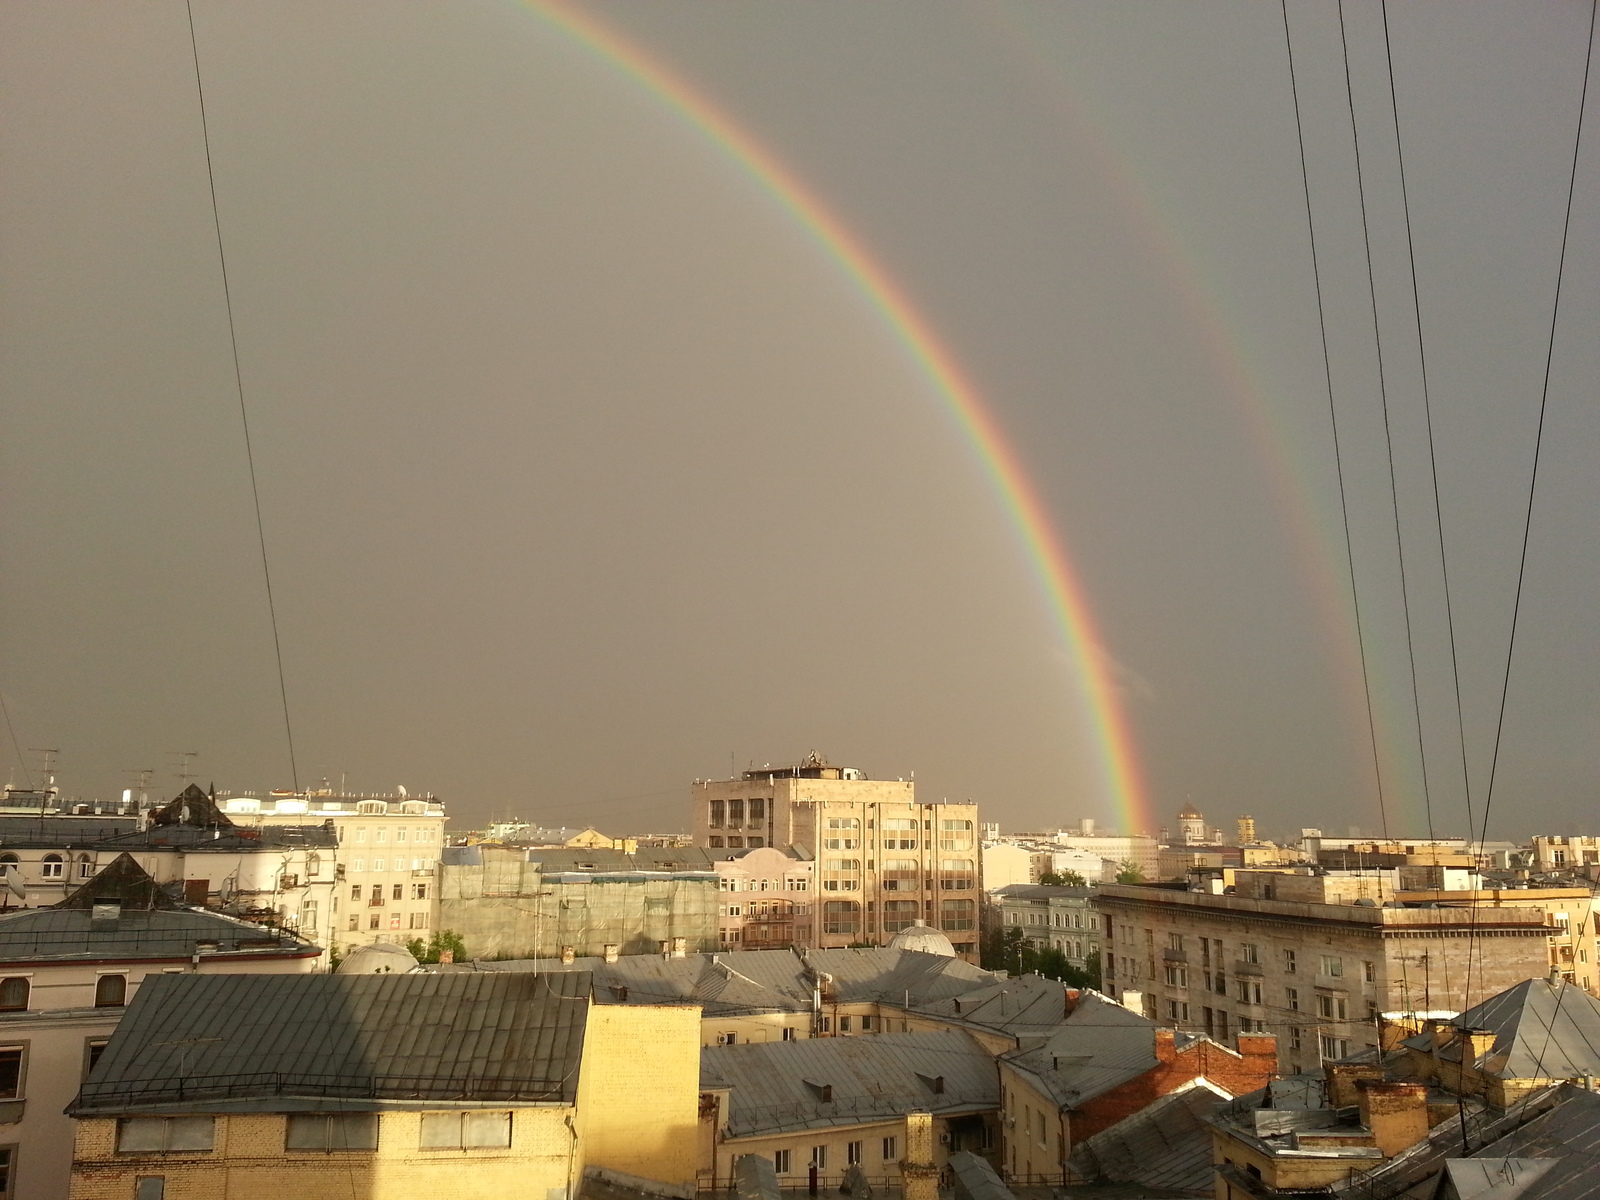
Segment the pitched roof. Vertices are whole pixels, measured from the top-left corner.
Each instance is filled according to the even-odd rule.
[[[1511,987],[1461,1014],[1452,1024],[1460,1028],[1490,1030],[1497,1035],[1491,1047],[1474,1065],[1488,1073],[1503,1078],[1532,1079],[1565,1079],[1600,1073],[1600,1002],[1579,987],[1563,982],[1553,986],[1545,979],[1531,979]],[[1458,1062],[1466,1039],[1459,1039],[1440,1050],[1440,1056]],[[1423,1050],[1430,1049],[1432,1034],[1426,1033],[1407,1040],[1406,1045]]]
[[[1002,1061],[1030,1076],[1061,1108],[1074,1108],[1158,1066],[1155,1050],[1156,1023],[1092,991],[1085,991],[1071,1015],[1042,1037],[1028,1038],[1023,1047],[1002,1056]]]
[[[98,902],[116,899],[122,911],[172,910],[180,907],[129,854],[123,853],[53,907],[60,909],[88,909]]]
[[[322,952],[309,942],[222,914],[188,908],[150,911],[124,911],[114,920],[94,920],[92,908],[56,908],[21,910],[0,917],[0,964],[91,961],[187,960],[206,942],[205,955],[221,954],[274,959],[287,955],[314,957]]]
[[[189,784],[176,798],[151,812],[150,822],[153,827],[177,825],[210,828],[232,829],[234,823],[215,802],[214,787],[210,795],[194,784]]]
[[[146,980],[70,1110],[75,1115],[106,1115],[183,1104],[185,1111],[270,1110],[395,1106],[381,1102],[571,1104],[575,1099],[590,989],[588,974],[485,974],[274,975],[162,975]]]
[[[958,1030],[809,1039],[702,1049],[702,1076],[730,1088],[727,1122],[729,1136],[744,1137],[862,1122],[876,1118],[891,1120],[911,1111],[955,1113],[993,1109],[999,1105],[998,1082],[992,1059],[972,1037]]]
[[[1556,1106],[1474,1152],[1471,1158],[1448,1160],[1445,1173],[1455,1194],[1452,1200],[1593,1200],[1600,1195],[1600,1096],[1569,1084],[1558,1089]]]
[[[1068,1163],[1074,1172],[1088,1179],[1137,1184],[1149,1187],[1211,1194],[1214,1186],[1211,1130],[1205,1119],[1232,1097],[1203,1078],[1196,1078],[1112,1126],[1074,1146]]]
[[[95,845],[112,836],[137,830],[141,819],[136,816],[97,815],[87,816],[54,814],[41,816],[0,815],[0,849],[70,849]]]

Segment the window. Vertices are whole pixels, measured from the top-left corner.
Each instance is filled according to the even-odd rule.
[[[1285,973],[1292,974],[1297,973],[1297,955],[1295,950],[1291,949],[1284,949],[1283,954],[1284,963],[1283,966]]]
[[[775,1174],[784,1175],[791,1173],[791,1151],[787,1149],[774,1150],[774,1162]]]
[[[406,842],[409,831],[407,827],[398,827],[395,832],[395,840],[397,843]]]
[[[1167,936],[1167,948],[1176,951],[1182,952],[1184,949],[1184,939],[1183,935],[1176,933],[1169,933]]]
[[[353,1150],[376,1149],[378,1140],[378,1116],[374,1113],[351,1113],[329,1114],[290,1114],[287,1120],[285,1148],[289,1150]]]
[[[810,1155],[810,1165],[820,1170],[825,1170],[827,1165],[827,1148],[824,1144],[811,1147]]]
[[[375,858],[372,863],[372,870],[375,872],[382,872],[386,870],[386,860],[382,858]]]
[[[971,890],[975,885],[975,877],[974,860],[957,857],[956,859],[941,859],[939,868],[945,877],[940,880],[940,887],[945,890]]]
[[[847,1165],[860,1165],[863,1160],[863,1142],[858,1140],[847,1143]]]
[[[1216,1020],[1217,1036],[1218,1040],[1225,1041],[1230,1036],[1229,1023],[1229,1015],[1226,1011],[1218,1010],[1216,1014]]]
[[[0,1047],[0,1099],[13,1099],[21,1097],[23,1052],[23,1047]],[[0,1191],[0,1196],[4,1195],[4,1191]]]
[[[85,1050],[83,1075],[85,1079],[90,1074],[101,1057],[108,1043],[106,1039],[91,1039],[86,1041]],[[4,1195],[3,1191],[0,1191],[0,1196]]]
[[[765,820],[765,801],[761,798],[753,798],[747,801],[749,820],[753,823],[759,823]]]
[[[0,1011],[18,1011],[27,1010],[31,987],[29,979],[22,975],[0,979]]]
[[[64,863],[62,857],[56,854],[46,854],[43,859],[41,865],[42,877],[46,879],[59,879],[64,877]]]
[[[823,880],[823,890],[834,891],[844,890],[853,891],[860,889],[860,881],[858,877],[860,870],[860,861],[856,859],[831,858],[823,860],[824,875]]]
[[[1302,1030],[1297,1026],[1292,1026],[1289,1033],[1289,1046],[1291,1050],[1298,1050],[1302,1049]]]
[[[785,1027],[782,1031],[782,1041],[793,1041],[798,1040],[798,1031],[791,1027]]]
[[[1167,1002],[1168,1018],[1173,1021],[1187,1023],[1189,1019],[1189,1007],[1187,1003],[1169,999]]]
[[[972,822],[968,820],[954,820],[946,819],[940,821],[939,848],[943,850],[966,850],[972,847]]]
[[[409,923],[408,927],[412,929],[424,929],[428,928],[428,920],[429,914],[422,912],[414,912],[409,915]]]
[[[426,900],[428,897],[428,884],[424,883],[420,883],[412,885],[412,898],[416,900]]]
[[[1325,1035],[1320,1038],[1320,1046],[1323,1059],[1328,1060],[1336,1060],[1348,1057],[1349,1051],[1349,1045],[1348,1040]]]
[[[1287,1007],[1292,1010],[1298,1011],[1300,1007],[1298,988],[1285,988],[1285,992]]]
[[[1259,946],[1256,944],[1247,944],[1241,944],[1242,961],[1248,964],[1260,964]]]
[[[1342,964],[1342,958],[1338,956],[1322,955],[1321,960],[1321,974],[1330,977],[1342,977],[1343,973]]]
[[[358,843],[365,843],[367,839],[367,831],[365,827],[358,827],[355,831],[355,841]]]
[[[1170,964],[1165,967],[1165,977],[1167,986],[1182,988],[1188,988],[1187,973],[1186,968]]]
[[[92,861],[88,855],[81,855],[78,861],[78,879],[87,879],[92,877],[94,873]]]
[[[710,848],[723,848],[723,837],[714,835],[708,838],[708,844]]]
[[[919,846],[916,837],[917,823],[915,819],[888,818],[883,821],[883,850],[915,850]]]
[[[750,837],[746,840],[748,848],[762,848],[764,844],[763,837]]]
[[[882,1153],[881,1157],[885,1160],[893,1160],[898,1157],[897,1150],[897,1136],[889,1136],[882,1139]]]
[[[744,823],[744,801],[740,799],[731,799],[726,802],[727,816],[727,826],[731,829],[742,828]]]
[[[380,827],[375,830],[374,839],[375,843],[383,844],[387,842],[387,829]]]
[[[894,857],[882,859],[882,878],[884,890],[893,891],[920,890],[921,879],[919,861],[915,858]]]
[[[99,976],[96,986],[95,999],[95,1007],[120,1007],[126,1003],[127,977],[121,974],[104,974]]]
[[[392,885],[392,900],[398,901],[404,899],[404,885],[396,883]]]
[[[716,1045],[721,1046],[732,1046],[737,1044],[737,1037],[736,1032],[726,1031],[717,1033]]]
[[[306,870],[308,877],[315,877],[320,875],[321,865],[321,859],[319,855],[315,853],[308,854]]]
[[[508,1111],[467,1111],[453,1112],[423,1113],[421,1117],[421,1147],[426,1149],[489,1148],[502,1148],[511,1146],[512,1128],[512,1114]]]
[[[164,1200],[164,1192],[165,1176],[141,1176],[136,1179],[135,1200]]]
[[[351,914],[348,919],[348,931],[357,931],[359,927],[359,916],[356,914]]]
[[[975,905],[971,899],[941,900],[941,927],[946,930],[970,930],[975,928],[974,917]]]
[[[857,934],[860,928],[860,905],[853,901],[824,901],[823,906],[823,933],[828,934]]]
[[[402,927],[402,915],[399,913],[391,913],[389,919],[389,928],[396,931]]]
[[[1334,1020],[1345,1020],[1347,1015],[1347,1003],[1345,997],[1322,993],[1317,996],[1319,1017]]]
[[[1260,981],[1251,979],[1241,978],[1236,981],[1238,998],[1241,1003],[1260,1005],[1262,1001],[1262,985]]]
[[[824,849],[833,850],[845,850],[856,849],[859,845],[859,820],[855,818],[828,818],[826,824],[826,832],[824,836]]]
[[[379,930],[381,921],[381,914],[377,913],[372,913],[369,917],[368,929],[373,930]]]
[[[724,824],[725,805],[723,800],[710,800],[709,805],[709,813],[708,824],[710,828],[717,829],[722,828]]]
[[[1364,975],[1364,981],[1369,984],[1376,983],[1377,977],[1376,964],[1371,961],[1364,961],[1363,965]]]
[[[352,864],[352,871],[355,873],[362,873],[365,869],[365,860],[357,857]]]
[[[132,1118],[119,1120],[117,1150],[123,1153],[185,1151],[211,1151],[214,1147],[214,1118],[208,1116],[162,1118]]]

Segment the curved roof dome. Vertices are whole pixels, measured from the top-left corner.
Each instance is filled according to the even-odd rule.
[[[418,967],[417,961],[404,947],[391,943],[376,943],[355,948],[340,963],[336,970],[336,974],[407,973]]]
[[[1192,802],[1188,802],[1178,814],[1179,819],[1201,819],[1203,815],[1194,805]]]
[[[927,925],[919,918],[913,925],[895,934],[887,947],[892,950],[915,951],[949,957],[957,957],[951,942],[943,932]]]

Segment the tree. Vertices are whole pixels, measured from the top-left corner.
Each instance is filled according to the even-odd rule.
[[[1059,872],[1048,870],[1041,872],[1037,883],[1046,886],[1060,886],[1083,887],[1088,885],[1081,874],[1070,870]]]
[[[1114,880],[1120,884],[1138,884],[1144,882],[1144,876],[1136,864],[1129,860],[1124,860],[1118,864],[1118,871]]]
[[[434,933],[425,943],[421,938],[410,939],[406,944],[407,951],[420,963],[440,963],[443,951],[451,951],[453,962],[466,958],[463,937],[454,931],[443,930]]]

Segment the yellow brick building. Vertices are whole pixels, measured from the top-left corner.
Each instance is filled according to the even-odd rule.
[[[169,977],[147,984],[70,1109],[77,1121],[72,1200],[276,1200],[288,1190],[299,1200],[487,1199],[513,1194],[551,1200],[575,1196],[587,1171],[685,1196],[693,1190],[698,1122],[699,1008],[685,1005],[606,1007],[591,1004],[591,976],[577,972],[551,975],[497,973],[260,977]]]

